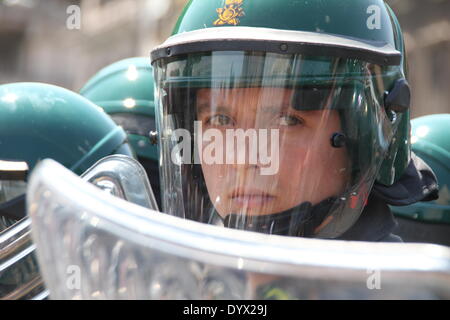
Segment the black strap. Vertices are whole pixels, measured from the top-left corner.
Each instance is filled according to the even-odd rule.
[[[324,220],[330,211],[330,209],[336,198],[329,198],[314,206],[309,202],[304,202],[294,208],[278,213],[266,215],[255,216],[251,216],[239,214],[230,214],[225,217],[224,222],[224,226],[230,228],[258,232],[268,234],[291,236],[310,237],[314,236],[314,231]]]

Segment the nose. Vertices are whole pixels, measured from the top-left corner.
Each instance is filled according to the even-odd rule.
[[[226,151],[227,163],[232,165],[234,169],[241,170],[258,169],[260,165],[259,157],[260,159],[258,144],[258,138],[256,134],[253,137],[245,139],[240,139],[238,138],[234,140],[234,146],[227,145]],[[232,141],[227,140],[227,144]]]

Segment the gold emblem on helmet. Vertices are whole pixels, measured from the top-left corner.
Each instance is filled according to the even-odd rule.
[[[213,24],[217,26],[228,24],[229,25],[238,25],[241,21],[237,18],[244,16],[245,14],[241,6],[244,0],[225,0],[225,7],[216,9],[217,13],[218,13],[219,17]]]

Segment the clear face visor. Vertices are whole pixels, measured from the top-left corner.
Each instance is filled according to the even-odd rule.
[[[160,135],[163,208],[166,213],[185,218],[226,227],[279,235],[330,238],[338,237],[354,224],[362,211],[382,160],[386,153],[393,132],[391,122],[382,107],[383,95],[386,90],[385,77],[390,69],[354,59],[311,57],[295,54],[289,55],[255,52],[214,52],[201,54],[192,54],[159,60],[155,63],[157,79],[157,119]]]
[[[155,122],[153,118],[146,116],[136,114],[126,113],[113,113],[115,114],[110,114],[110,116],[116,124],[122,127],[128,134],[132,134],[139,135],[146,137],[149,135],[150,131],[155,130]]]

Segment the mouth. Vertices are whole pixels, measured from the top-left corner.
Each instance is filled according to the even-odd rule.
[[[257,208],[266,205],[275,199],[276,197],[267,193],[260,191],[256,190],[252,191],[236,191],[231,194],[230,198],[234,204],[240,207],[253,208]]]

